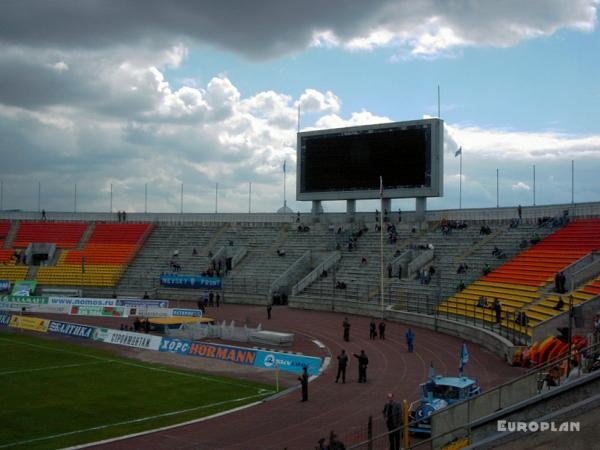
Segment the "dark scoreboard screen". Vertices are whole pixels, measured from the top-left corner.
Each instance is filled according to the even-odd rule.
[[[300,193],[335,191],[379,190],[380,176],[383,180],[384,189],[423,188],[431,186],[431,127],[414,126],[405,128],[392,127],[371,129],[364,131],[344,132],[302,137],[300,144],[301,171],[300,176]]]

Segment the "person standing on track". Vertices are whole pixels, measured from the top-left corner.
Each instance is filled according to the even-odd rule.
[[[306,365],[303,369],[303,373],[302,374],[298,379],[300,381],[301,385],[301,389],[302,397],[301,402],[306,402],[308,399],[308,378],[307,369]]]
[[[414,349],[414,345],[415,333],[409,328],[405,335],[408,349],[408,353],[412,353]]]
[[[341,375],[342,383],[345,383],[345,380],[346,368],[348,364],[348,357],[344,349],[342,349],[340,355],[337,356],[338,364],[338,369],[335,381],[337,384],[340,377]]]
[[[344,320],[343,325],[343,337],[344,341],[349,342],[350,328],[350,324],[348,319],[347,316]]]
[[[385,340],[385,333],[386,325],[383,321],[379,323],[379,336],[380,340]]]
[[[372,319],[369,326],[369,339],[371,340],[375,340],[377,336],[377,328],[375,320]]]
[[[400,450],[400,441],[401,433],[400,428],[402,424],[402,419],[401,408],[398,402],[394,401],[394,397],[392,393],[388,393],[388,400],[383,409],[383,415],[388,429],[389,447],[390,450]]]
[[[360,355],[354,354],[353,356],[358,359],[358,383],[366,383],[367,379],[367,368],[369,361],[367,356],[362,349]]]

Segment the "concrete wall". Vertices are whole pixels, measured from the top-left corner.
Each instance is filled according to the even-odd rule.
[[[456,322],[431,315],[420,314],[393,310],[386,306],[383,313],[385,319],[409,325],[426,328],[441,333],[458,337],[482,346],[507,362],[512,362],[517,348],[508,340],[490,331],[466,324]],[[382,317],[381,306],[375,302],[353,302],[346,300],[336,303],[334,299],[324,300],[308,299],[301,297],[290,297],[289,306],[294,308],[330,311],[380,318]]]
[[[571,410],[571,406],[596,396],[600,390],[600,372],[593,372],[571,383],[528,397],[523,401],[517,403],[505,411],[493,414],[476,421],[472,428],[472,436],[473,448],[502,448],[503,444],[518,440],[520,448],[533,448],[523,443],[524,440],[532,437],[531,433],[525,434],[521,432],[510,433],[506,432],[498,432],[497,425],[498,420],[517,421],[529,422],[535,420],[554,420],[560,423],[562,415],[564,420],[570,420],[563,415],[577,413]],[[589,448],[595,448],[599,442],[589,442]],[[587,405],[582,412],[595,413],[589,410],[590,405]],[[598,408],[597,401],[595,407]]]

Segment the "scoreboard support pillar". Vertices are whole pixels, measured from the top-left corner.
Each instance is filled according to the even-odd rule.
[[[320,200],[313,200],[312,203],[312,207],[311,211],[313,218],[313,222],[316,222],[315,223],[320,221],[320,216],[323,212],[323,208]]]
[[[356,208],[356,200],[352,199],[347,199],[346,202],[347,221],[350,223],[354,222],[355,218]]]
[[[427,197],[416,197],[416,220],[421,222],[425,220],[426,207],[427,201]]]
[[[389,216],[391,213],[391,199],[389,198],[385,198],[381,199],[381,204],[382,212],[384,215],[384,221],[388,221],[389,220]]]

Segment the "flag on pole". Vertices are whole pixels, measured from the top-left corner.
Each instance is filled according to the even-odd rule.
[[[382,176],[380,176],[380,198],[383,199],[384,190],[383,185]]]
[[[462,154],[462,145],[455,153],[455,157],[457,157]]]
[[[464,367],[466,363],[467,363],[469,359],[469,355],[466,342],[463,342],[461,349],[460,360],[460,373],[462,376],[464,368]]]
[[[286,160],[284,160],[283,167],[283,172],[286,173]]]

